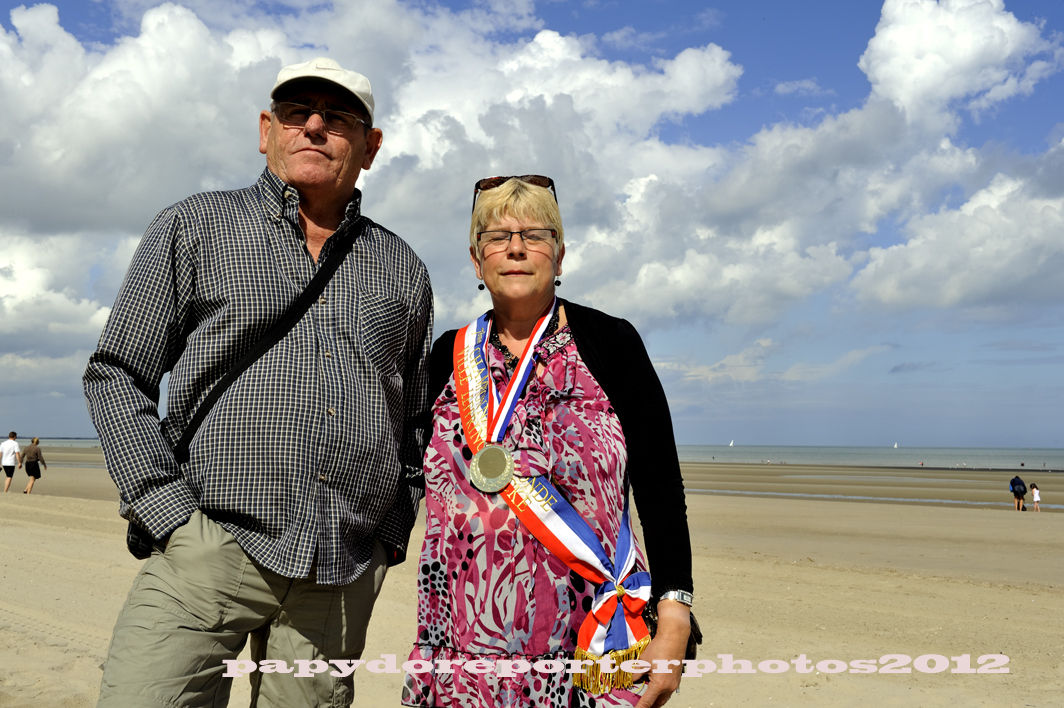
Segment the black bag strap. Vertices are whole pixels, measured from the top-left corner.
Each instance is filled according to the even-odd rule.
[[[305,289],[246,355],[232,367],[228,373],[214,386],[193,415],[174,449],[174,456],[179,465],[188,461],[190,444],[196,432],[218,399],[240,375],[287,334],[303,316],[328,283],[352,248],[355,234],[361,234],[370,222],[365,216],[359,216],[355,223],[347,231],[338,245],[329,255]]]

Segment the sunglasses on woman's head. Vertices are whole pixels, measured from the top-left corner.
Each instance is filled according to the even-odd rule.
[[[557,203],[557,194],[554,182],[552,178],[541,175],[524,175],[520,176],[499,176],[480,179],[475,183],[473,203],[472,211],[475,211],[475,206],[479,193],[485,191],[496,188],[511,179],[517,179],[526,183],[550,189]]]

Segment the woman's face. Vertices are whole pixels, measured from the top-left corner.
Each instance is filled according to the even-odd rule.
[[[554,279],[562,273],[561,265],[564,254],[564,246],[559,247],[554,239],[550,240],[546,247],[534,245],[530,248],[519,235],[513,235],[505,248],[497,252],[483,253],[483,246],[479,246],[480,259],[476,250],[471,249],[471,257],[476,273],[496,301],[519,303],[525,301],[536,302],[545,300],[554,295]],[[507,216],[499,220],[488,223],[481,231],[505,231],[514,232],[540,228],[546,228],[543,224],[520,220],[512,216]]]

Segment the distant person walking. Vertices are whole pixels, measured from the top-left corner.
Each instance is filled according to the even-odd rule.
[[[1034,511],[1039,512],[1040,492],[1038,487],[1036,483],[1032,482],[1030,489],[1032,494],[1034,509]]]
[[[1010,482],[1010,490],[1014,496],[1014,500],[1015,510],[1020,511],[1024,511],[1024,498],[1027,492],[1027,487],[1024,481],[1017,475]]]
[[[35,483],[41,477],[40,468],[43,464],[44,469],[47,469],[47,464],[44,459],[39,446],[39,437],[33,437],[30,443],[22,454],[22,459],[28,478],[28,483],[23,493],[27,494],[31,493]]]
[[[4,492],[7,493],[11,484],[16,465],[21,468],[22,464],[21,453],[21,449],[17,441],[17,432],[11,431],[7,440],[0,444],[0,464],[4,468],[5,477]]]

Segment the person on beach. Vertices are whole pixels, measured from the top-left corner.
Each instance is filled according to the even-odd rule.
[[[39,437],[33,437],[30,445],[28,445],[22,455],[22,459],[28,479],[27,486],[22,493],[31,494],[35,483],[41,476],[40,468],[43,464],[44,469],[47,469],[47,464],[44,459],[39,446]]]
[[[1025,510],[1024,503],[1025,496],[1027,492],[1027,487],[1022,479],[1017,474],[1010,482],[1010,489],[1014,496],[1014,500],[1015,510],[1020,511]]]
[[[16,467],[21,468],[22,466],[21,449],[17,441],[17,432],[11,431],[7,440],[0,443],[0,466],[2,466],[5,474],[4,492],[8,493]]]
[[[1040,492],[1038,487],[1036,483],[1032,482],[1030,486],[1030,490],[1032,495],[1033,505],[1034,511],[1039,512]]]
[[[409,246],[392,232],[362,216],[362,193],[355,186],[361,170],[369,169],[382,143],[382,130],[373,127],[374,99],[368,79],[328,58],[282,67],[258,121],[259,148],[267,164],[255,184],[245,189],[197,194],[162,211],[144,234],[84,377],[85,395],[130,527],[127,541],[133,551],[154,545],[117,620],[102,678],[99,706],[226,705],[231,684],[222,661],[235,659],[250,636],[253,658],[291,661],[357,660],[363,650],[369,617],[388,566],[402,561],[423,489],[422,463],[429,406],[427,387],[433,300],[427,269]],[[349,706],[353,698],[352,678],[321,671],[310,677],[254,672],[251,704],[277,706]],[[196,428],[198,407],[232,369],[239,373]],[[239,363],[270,332],[282,332],[276,343],[240,373]],[[169,371],[168,417],[160,421],[157,406],[161,378]],[[307,303],[305,313],[290,321],[281,314],[294,311],[292,302]],[[337,268],[319,294],[313,276]],[[279,441],[299,455],[279,455]]]
[[[430,391],[435,398],[430,443],[425,457],[426,533],[419,563],[417,636],[409,659],[429,668],[451,660],[454,671],[408,672],[402,695],[403,705],[444,707],[547,706],[661,706],[677,688],[691,625],[691,551],[683,486],[666,397],[637,331],[626,321],[554,296],[566,246],[553,180],[543,176],[485,178],[476,183],[469,246],[473,270],[491,296],[493,309],[461,331],[448,331],[432,345]],[[676,660],[673,670],[639,676],[601,671],[597,660],[620,662],[640,656],[645,660]],[[528,671],[536,660],[585,660],[585,674]],[[652,575],[631,530],[628,501],[630,486],[640,513]],[[473,661],[524,661],[516,669],[478,673],[461,665]],[[640,615],[647,602],[656,607],[660,624],[652,641]],[[633,681],[649,680],[641,698]]]

